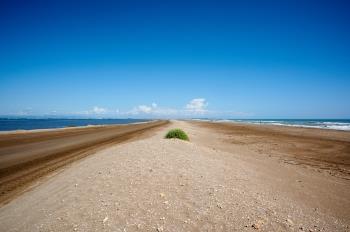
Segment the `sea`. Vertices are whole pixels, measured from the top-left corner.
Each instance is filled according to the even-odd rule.
[[[268,125],[272,125],[287,126],[296,127],[313,128],[328,129],[348,131],[350,131],[350,119],[213,119],[205,119],[203,120],[210,121],[223,122],[242,123]]]
[[[40,119],[18,118],[0,118],[0,131],[28,130],[41,129],[49,129],[71,127],[81,126],[98,125],[125,124],[145,122],[150,121],[146,119],[56,119],[58,118],[50,119]],[[268,125],[275,125],[296,127],[315,128],[339,130],[350,131],[350,119],[195,119],[198,120],[220,122],[242,123]]]
[[[122,124],[137,123],[149,121],[150,120],[138,119],[35,119],[21,118],[17,119],[7,118],[0,118],[0,131],[28,130],[41,129],[66,128],[65,127],[87,126],[92,125],[101,125]]]

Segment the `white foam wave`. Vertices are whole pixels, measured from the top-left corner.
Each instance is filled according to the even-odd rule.
[[[226,122],[237,123],[258,124],[284,126],[296,127],[309,128],[330,129],[335,130],[350,131],[350,123],[346,122],[332,122],[312,121],[304,121],[298,122],[294,121],[293,123],[290,123],[290,121],[286,121],[280,120],[282,121],[272,120],[214,120],[217,122]]]

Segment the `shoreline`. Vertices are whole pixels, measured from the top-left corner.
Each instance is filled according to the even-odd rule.
[[[311,129],[315,129],[335,131],[341,131],[350,133],[350,129],[340,129],[317,126],[299,125],[285,124],[279,123],[273,124],[275,123],[267,123],[261,122],[263,123],[251,122],[243,122],[246,120],[231,120],[221,119],[217,120],[207,119],[183,119],[183,121],[205,122],[216,123],[223,123],[249,125],[263,126],[282,127],[294,128]],[[7,134],[35,133],[38,132],[47,132],[59,130],[81,129],[86,128],[92,128],[127,125],[140,124],[148,123],[158,121],[167,120],[165,119],[155,119],[146,121],[138,122],[134,122],[122,124],[102,124],[79,126],[69,126],[53,128],[33,129],[22,129],[14,130],[0,131],[0,135]],[[337,120],[335,119],[309,119],[312,120]],[[350,119],[339,119],[342,120],[350,120]],[[277,119],[270,119],[273,120],[279,120]],[[292,119],[285,119],[288,120],[294,120]],[[305,120],[303,119],[296,119],[299,120]],[[249,120],[251,119],[246,119]]]
[[[350,180],[350,131],[326,130],[315,128],[288,127],[276,125],[259,125],[243,123],[219,122],[209,122],[193,121],[194,124],[207,129],[213,132],[228,135],[228,137],[223,136],[223,140],[232,145],[228,146],[224,144],[220,144],[232,153],[236,150],[249,149],[249,153],[255,153],[258,155],[263,155],[274,156],[283,161],[296,165],[305,166],[343,178]]]
[[[163,121],[162,120],[156,119],[152,120],[145,121],[139,122],[135,122],[120,124],[105,124],[78,126],[69,126],[53,128],[34,129],[30,129],[26,130],[27,129],[10,130],[4,131],[0,131],[0,135],[5,134],[11,134],[29,133],[44,132],[48,132],[58,130],[80,129],[89,128],[100,127],[117,126],[128,125],[141,124],[159,121]]]
[[[111,145],[134,139],[143,138],[144,135],[150,133],[157,128],[166,125],[168,121],[155,121],[146,123],[97,126],[87,127],[79,127],[65,128],[53,130],[28,131],[24,133],[20,133],[0,134],[0,204],[6,203],[14,197],[24,191],[26,188],[39,179],[75,161],[83,158]]]
[[[203,122],[220,123],[227,123],[240,124],[251,125],[255,125],[260,126],[258,125],[267,126],[276,126],[289,127],[294,128],[292,127],[298,128],[313,129],[332,130],[339,131],[343,131],[350,132],[350,128],[344,129],[335,128],[331,128],[324,126],[325,127],[318,126],[314,126],[304,125],[298,124],[300,125],[295,124],[295,125],[290,124],[274,123],[267,123],[261,122],[263,123],[251,122],[247,122],[236,120],[238,121],[232,120],[213,120],[207,119],[209,120],[196,119],[192,119],[188,121],[194,120],[193,121]],[[348,119],[343,119],[346,120],[350,120]]]

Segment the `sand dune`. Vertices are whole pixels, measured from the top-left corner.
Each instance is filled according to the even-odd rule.
[[[348,163],[341,164],[340,159],[333,163],[329,150],[336,156],[347,161],[350,133],[333,132],[326,134],[321,130],[308,130],[296,128],[266,127],[238,125],[213,124],[184,121],[173,121],[172,123],[140,139],[112,146],[71,164],[53,176],[47,178],[39,185],[0,208],[0,227],[4,231],[255,231],[349,231],[350,219],[350,182],[346,177],[349,172],[323,168],[326,162],[346,168]],[[189,134],[190,142],[162,138],[167,130],[179,126]],[[315,159],[316,165],[311,162],[318,153],[322,155],[321,161]],[[301,160],[309,160],[299,165],[294,165]],[[290,149],[290,146],[300,150]]]

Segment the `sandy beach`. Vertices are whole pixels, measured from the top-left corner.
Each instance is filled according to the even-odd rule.
[[[113,144],[119,143],[134,139],[140,138],[147,135],[148,130],[165,125],[168,121],[155,121],[147,123],[139,123],[126,125],[100,126],[72,127],[68,128],[36,130],[8,132],[0,134],[0,204],[6,203],[42,177],[62,167]]]
[[[35,133],[22,133],[0,136],[0,177],[2,193],[2,205],[0,209],[0,231],[350,231],[350,133],[342,131],[226,123],[216,123],[192,121],[160,121],[150,123],[127,126],[76,129]],[[190,141],[163,138],[170,128],[181,128],[189,134]],[[66,163],[56,157],[70,157]]]

